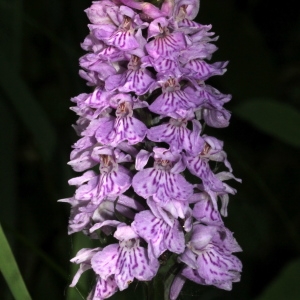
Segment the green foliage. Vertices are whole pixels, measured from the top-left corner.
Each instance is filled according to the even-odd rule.
[[[300,269],[300,258],[287,264],[283,269],[279,275],[265,290],[260,297],[256,298],[256,300],[281,300],[279,299],[291,300],[300,299],[299,279]]]
[[[3,275],[13,295],[16,300],[32,300],[28,292],[19,269],[9,245],[1,226],[0,224],[0,246],[1,244],[0,253],[0,270]]]
[[[261,99],[251,99],[240,104],[234,107],[234,113],[239,117],[255,126],[259,130],[268,134],[288,144],[296,147],[300,147],[300,112],[296,108],[279,101],[272,99],[267,99],[263,98]]]

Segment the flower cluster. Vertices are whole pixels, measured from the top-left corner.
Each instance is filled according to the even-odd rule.
[[[146,2],[137,2],[133,0],[104,0],[93,2],[86,12],[90,22],[90,32],[81,46],[89,53],[80,58],[80,74],[94,90],[88,94],[81,94],[71,100],[77,105],[71,109],[80,117],[74,127],[80,138],[74,145],[69,163],[76,172],[84,172],[81,176],[71,179],[68,183],[77,187],[73,197],[61,201],[71,203],[71,214],[69,222],[69,234],[81,231],[93,238],[98,238],[100,234],[113,235],[115,243],[94,249],[82,249],[71,262],[81,265],[70,286],[75,286],[81,274],[88,269],[93,269],[96,275],[96,284],[87,299],[98,300],[108,298],[118,290],[123,291],[134,280],[149,281],[159,272],[162,255],[167,252],[176,258],[179,270],[170,289],[170,299],[176,299],[186,279],[205,285],[211,285],[230,291],[233,282],[239,281],[242,264],[232,253],[242,251],[232,234],[224,225],[221,215],[226,216],[229,194],[236,194],[235,190],[224,182],[229,179],[239,180],[234,177],[221,141],[203,133],[203,124],[217,128],[225,127],[229,124],[230,114],[223,106],[232,96],[223,94],[205,82],[209,77],[225,73],[227,62],[208,63],[216,47],[210,25],[202,25],[193,21],[199,11],[199,0],[166,0],[158,7]],[[216,172],[210,168],[214,162],[223,163],[225,171]]]

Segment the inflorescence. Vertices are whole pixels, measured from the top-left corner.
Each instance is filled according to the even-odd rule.
[[[69,234],[81,231],[95,240],[102,234],[113,236],[115,242],[92,249],[82,249],[71,262],[81,265],[70,286],[75,286],[84,270],[92,269],[96,276],[96,284],[87,298],[95,300],[108,298],[118,290],[123,291],[132,281],[151,281],[160,270],[162,256],[167,253],[179,267],[169,291],[169,299],[176,299],[187,278],[201,285],[211,285],[230,291],[233,283],[239,281],[242,265],[239,259],[231,253],[242,251],[232,234],[224,225],[221,215],[226,217],[229,195],[237,192],[223,181],[231,179],[240,180],[234,177],[221,140],[203,133],[204,125],[216,128],[229,126],[230,112],[222,106],[232,98],[204,82],[212,76],[224,74],[228,62],[207,63],[217,48],[212,42],[218,40],[210,30],[212,25],[202,25],[193,21],[199,10],[199,0],[166,0],[158,7],[150,3],[131,0],[97,0],[85,11],[91,23],[88,27],[90,32],[81,45],[88,53],[80,58],[80,74],[94,90],[88,94],[81,94],[71,100],[76,104],[72,109],[79,117],[74,127],[80,139],[73,145],[69,165],[77,172],[84,172],[81,176],[71,179],[68,184],[76,186],[75,196],[59,201],[71,203],[71,214],[69,222]],[[213,162],[223,163],[225,171],[212,171]]]

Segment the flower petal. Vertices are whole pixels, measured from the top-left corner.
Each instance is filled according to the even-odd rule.
[[[142,247],[134,247],[130,249],[122,248],[117,265],[117,269],[120,271],[115,276],[116,282],[118,286],[121,291],[127,288],[128,286],[133,280],[135,278],[141,281],[149,281],[155,276],[159,266],[158,260],[150,263],[147,253],[146,249]]]
[[[187,182],[182,175],[178,174],[169,173],[165,171],[157,170],[153,168],[149,168],[139,171],[133,178],[132,185],[136,193],[146,199],[152,195],[155,201],[167,202],[172,199],[185,201],[192,195],[193,186]]]
[[[137,233],[148,243],[152,243],[152,248],[154,251],[153,255],[157,258],[166,250],[179,254],[183,252],[185,247],[184,235],[178,221],[174,219],[173,222],[173,226],[171,227],[161,219],[157,218],[149,211],[144,211],[137,214],[133,223],[132,222],[132,226]]]
[[[89,295],[88,294],[87,300],[102,300],[110,297],[117,292],[118,288],[118,287],[113,277],[112,276],[107,278],[106,280],[103,279],[99,276],[97,276],[97,280],[96,285]]]
[[[91,265],[95,273],[105,280],[116,272],[116,268],[119,255],[119,245],[117,244],[112,244],[107,246],[103,249],[103,250],[96,253],[91,260]]]

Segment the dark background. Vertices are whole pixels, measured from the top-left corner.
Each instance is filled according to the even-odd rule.
[[[202,0],[198,22],[213,25],[213,31],[221,37],[216,43],[219,48],[211,61],[229,60],[228,72],[223,76],[211,79],[210,83],[224,93],[231,93],[234,99],[225,107],[233,112],[229,128],[206,131],[225,141],[225,150],[234,169],[235,176],[243,179],[243,184],[231,183],[238,191],[237,195],[231,197],[226,225],[233,231],[244,252],[239,255],[244,265],[241,282],[234,284],[232,293],[186,283],[180,299],[252,299],[261,300],[300,299],[300,288],[297,283],[300,275],[299,259],[300,247],[300,177],[299,173],[300,119],[300,10],[296,8],[298,1],[286,0],[277,5],[272,0]],[[70,237],[66,234],[70,206],[56,200],[71,196],[73,192],[66,181],[74,175],[67,165],[71,145],[77,140],[71,126],[76,120],[76,115],[69,110],[69,98],[90,90],[78,75],[78,58],[84,54],[79,45],[88,33],[87,25],[88,21],[83,10],[91,5],[91,1],[83,0],[0,0],[0,158],[0,221],[9,240],[24,279],[33,299],[82,299],[78,291],[67,288],[76,270],[69,262],[78,249],[91,246],[89,240],[79,234]],[[0,299],[13,299],[4,280],[0,276]],[[85,297],[93,282],[85,274],[80,290]],[[137,285],[133,284],[122,298],[132,299]]]

